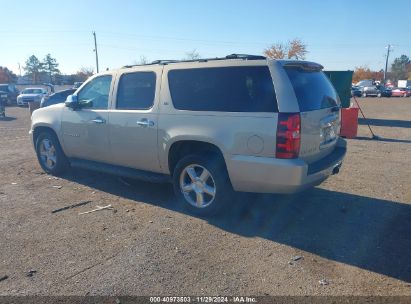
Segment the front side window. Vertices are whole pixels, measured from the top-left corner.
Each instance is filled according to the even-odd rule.
[[[244,112],[277,112],[278,108],[271,75],[267,66],[248,66],[242,67],[206,68],[172,70],[168,73],[168,77],[171,96],[175,108],[180,110],[205,111]]]
[[[77,95],[79,103],[88,105],[85,108],[98,109],[108,109],[108,104],[110,88],[112,79],[112,75],[106,75],[95,78],[88,83]]]
[[[154,102],[156,83],[156,74],[153,72],[136,72],[134,73],[128,73],[121,76],[118,88],[117,99],[117,104],[116,108],[126,110],[145,110],[150,108],[153,106]]]

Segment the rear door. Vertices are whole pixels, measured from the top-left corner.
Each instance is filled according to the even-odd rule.
[[[112,162],[117,165],[134,168],[147,171],[160,172],[160,168],[158,156],[157,134],[158,124],[158,110],[159,86],[157,84],[161,78],[163,66],[153,66],[148,69],[145,67],[131,71],[125,70],[119,77],[117,88],[115,91],[115,99],[114,106],[109,115],[109,128],[110,146],[112,157]]]
[[[316,64],[304,63],[286,63],[284,67],[295,93],[299,106],[301,118],[301,143],[299,157],[310,163],[316,161],[330,154],[334,149],[337,142],[340,126],[340,100],[334,88],[328,78],[321,70],[321,66]]]

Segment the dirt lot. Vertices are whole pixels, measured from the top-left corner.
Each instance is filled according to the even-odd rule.
[[[0,282],[0,295],[220,295],[411,295],[411,98],[367,98],[360,101],[373,129],[384,140],[370,141],[368,128],[360,120],[359,139],[349,140],[349,151],[340,174],[332,177],[320,186],[299,195],[288,196],[243,194],[233,201],[232,208],[221,217],[205,220],[188,215],[176,208],[171,186],[136,182],[130,187],[113,176],[72,169],[63,179],[55,179],[43,173],[36,160],[28,134],[30,120],[27,108],[6,108],[11,119],[0,121],[0,277],[6,274],[9,278]],[[51,210],[87,200],[93,201],[87,205],[52,214]],[[114,205],[115,211],[107,210],[84,215],[78,213],[109,204]],[[329,285],[318,284],[323,278],[329,281]],[[303,257],[297,261],[291,261],[296,256]]]

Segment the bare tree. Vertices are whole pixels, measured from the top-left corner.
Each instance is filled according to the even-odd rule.
[[[264,55],[272,59],[297,59],[295,60],[305,59],[306,54],[308,53],[306,44],[304,44],[299,38],[295,38],[289,41],[285,44],[279,42],[272,45],[268,48],[263,51]]]
[[[201,55],[196,51],[198,50],[194,49],[191,51],[186,53],[186,57],[183,59],[190,60],[196,60],[201,58]]]
[[[73,74],[74,78],[73,81],[78,82],[83,82],[85,81],[94,74],[94,72],[93,68],[89,67],[81,67],[79,71],[74,75]]]
[[[288,53],[288,57],[289,59],[304,60],[307,53],[308,53],[307,48],[307,46],[299,39],[296,38],[290,41],[289,40]]]
[[[15,83],[17,80],[17,75],[15,74],[10,70],[6,67],[1,67],[0,65],[0,83]]]
[[[137,59],[135,62],[135,64],[141,65],[148,64],[149,62],[146,56],[145,55],[141,55],[138,61]]]
[[[264,55],[272,59],[285,59],[287,51],[287,47],[282,43],[277,43],[270,46],[270,47],[264,50]]]

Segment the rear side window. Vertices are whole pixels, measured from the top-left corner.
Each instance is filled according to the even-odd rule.
[[[299,108],[301,112],[316,110],[337,106],[340,104],[339,98],[334,88],[328,78],[322,71],[314,70],[308,70],[298,67],[285,67],[285,70],[290,80],[299,104]]]
[[[185,69],[173,70],[169,71],[168,76],[170,91],[174,107],[181,110],[202,111],[246,112],[278,112],[277,103],[272,80],[268,67],[264,66],[254,66],[252,67],[234,67],[212,68]]]
[[[153,72],[136,72],[134,73],[128,73],[121,76],[118,88],[117,99],[117,109],[131,110],[141,110],[148,109],[152,107],[154,103],[155,90],[156,84],[156,74]]]

